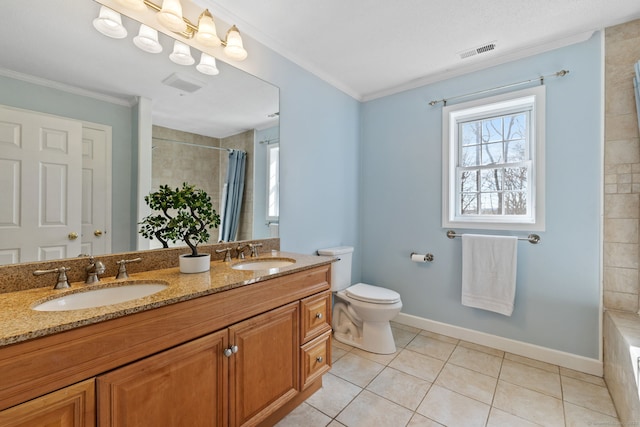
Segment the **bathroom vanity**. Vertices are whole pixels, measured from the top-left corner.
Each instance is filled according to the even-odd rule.
[[[10,311],[2,310],[0,344],[0,420],[1,426],[54,425],[68,426],[127,426],[140,425],[239,426],[272,425],[321,387],[323,374],[329,370],[331,357],[331,305],[330,280],[331,258],[285,254],[296,263],[284,268],[253,271],[231,269],[233,262],[212,262],[211,272],[188,275],[181,274],[174,268],[131,274],[132,281],[159,281],[169,285],[165,290],[144,298],[105,307],[59,312],[36,312],[30,308],[37,302],[60,292],[43,288],[0,294],[0,306]],[[98,286],[115,286],[123,283],[104,280]],[[82,288],[82,284],[74,284],[69,292]],[[281,252],[268,255],[282,257]]]

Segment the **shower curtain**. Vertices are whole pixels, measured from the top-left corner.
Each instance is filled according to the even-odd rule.
[[[219,241],[234,241],[238,232],[245,178],[246,151],[232,150],[229,154],[227,174],[226,181],[224,185],[221,203],[221,223],[219,233]]]

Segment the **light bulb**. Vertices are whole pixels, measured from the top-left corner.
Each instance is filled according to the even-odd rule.
[[[174,48],[173,52],[169,56],[171,61],[177,64],[182,65],[191,65],[195,63],[195,59],[191,56],[190,47],[187,45],[176,40],[174,43]]]
[[[141,11],[145,10],[147,8],[144,2],[144,0],[116,0],[117,2],[118,3],[127,8],[132,10]]]
[[[235,60],[240,61],[244,60],[247,56],[247,52],[243,46],[243,42],[238,29],[234,24],[227,33],[226,41],[226,45],[224,49],[225,54],[230,58]]]
[[[163,0],[162,6],[161,10],[157,14],[157,18],[160,23],[170,30],[178,33],[186,31],[187,25],[183,19],[181,2],[178,0]]]
[[[195,36],[196,40],[204,45],[212,47],[216,47],[221,45],[221,41],[217,35],[216,31],[216,27],[212,16],[208,10],[202,12],[199,18],[198,26],[198,30]]]
[[[158,53],[163,50],[162,46],[158,40],[158,34],[156,30],[145,25],[141,23],[138,35],[133,39],[134,44],[140,49],[150,53]]]
[[[120,14],[102,5],[99,13],[99,17],[93,20],[93,27],[101,33],[109,37],[120,39],[127,36],[127,32],[122,23]]]
[[[204,74],[211,75],[215,75],[219,74],[219,70],[217,69],[216,62],[215,58],[203,52],[199,63],[196,67],[198,71]]]

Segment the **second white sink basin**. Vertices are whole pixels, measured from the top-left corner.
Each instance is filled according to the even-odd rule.
[[[38,311],[66,311],[98,307],[125,302],[145,297],[156,293],[166,289],[168,285],[160,283],[140,283],[96,289],[65,295],[36,305],[32,309]]]
[[[249,261],[245,261],[237,263],[232,265],[232,269],[241,270],[252,270],[252,271],[276,269],[292,265],[295,263],[295,259],[281,258],[270,259],[258,259]]]

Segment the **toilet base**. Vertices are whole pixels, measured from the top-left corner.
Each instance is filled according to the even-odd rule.
[[[334,338],[338,341],[369,352],[380,354],[392,354],[396,352],[396,348],[395,343],[390,325],[388,321],[384,322],[364,322],[362,326],[362,337],[355,337],[349,333],[334,332]]]

